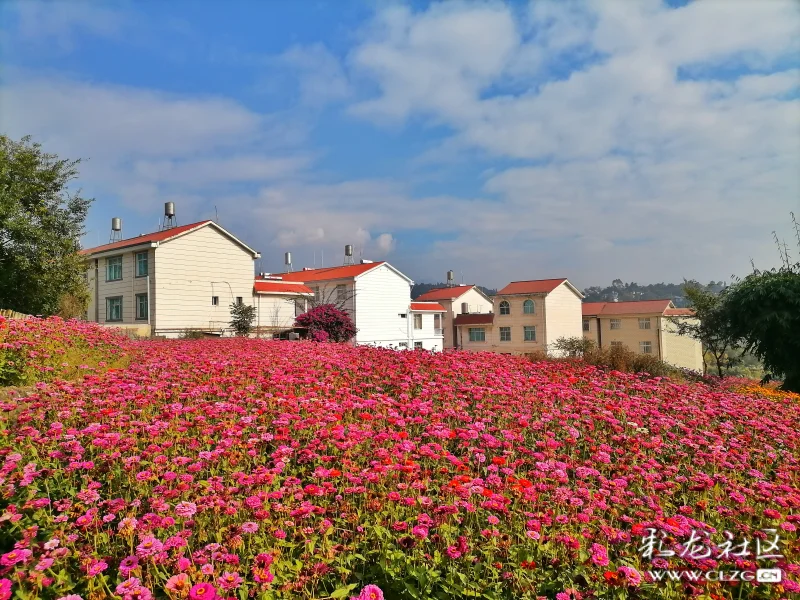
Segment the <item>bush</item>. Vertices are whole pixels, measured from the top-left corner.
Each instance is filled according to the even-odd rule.
[[[312,340],[322,342],[328,341],[342,343],[347,342],[356,336],[357,331],[348,313],[331,304],[321,304],[298,316],[295,323],[296,327],[306,328],[309,336]]]
[[[242,303],[233,303],[230,305],[231,319],[230,324],[237,336],[248,336],[252,329],[253,321],[255,320],[256,310],[254,306]]]
[[[183,330],[180,334],[180,339],[203,339],[206,337],[204,332],[199,330],[193,329],[187,329],[189,328]]]
[[[581,358],[588,352],[590,352],[596,348],[596,344],[592,340],[581,337],[559,337],[552,345],[552,349],[560,353],[565,356],[573,358]]]

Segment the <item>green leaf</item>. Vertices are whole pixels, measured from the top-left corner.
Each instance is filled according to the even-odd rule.
[[[329,597],[333,599],[343,598],[347,597],[350,592],[359,585],[355,583],[344,587],[337,588]]]

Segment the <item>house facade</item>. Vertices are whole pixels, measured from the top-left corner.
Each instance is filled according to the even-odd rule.
[[[284,281],[301,282],[312,291],[311,304],[335,304],[350,314],[358,331],[354,340],[356,344],[392,348],[413,348],[416,342],[422,342],[422,348],[440,351],[443,347],[443,336],[440,328],[435,328],[434,315],[444,313],[444,308],[412,311],[410,292],[413,281],[386,261],[375,262],[363,260],[358,264],[314,269],[306,268],[300,271],[274,275]],[[421,330],[415,330],[413,323],[418,313],[424,322]],[[420,337],[413,337],[416,331]]]
[[[211,220],[190,224],[82,250],[87,260],[87,283],[91,295],[86,317],[89,321],[126,329],[139,335],[157,335],[177,337],[187,330],[223,332],[229,328],[230,304],[236,302],[253,304],[253,289],[254,262],[261,255]]]
[[[257,335],[269,335],[282,332],[292,328],[296,317],[306,311],[314,294],[313,290],[302,283],[290,281],[283,281],[278,278],[257,277],[253,287],[254,303],[256,310],[255,330]]]
[[[457,347],[457,329],[454,321],[459,314],[487,314],[493,310],[492,300],[474,285],[458,285],[431,290],[415,299],[415,302],[437,302],[444,310],[442,326],[443,332],[443,343],[445,349],[452,349]]]
[[[441,304],[434,302],[410,302],[410,332],[408,349],[423,349],[431,351],[440,351],[444,349],[444,337],[443,328],[445,309]]]
[[[581,307],[582,293],[565,278],[559,279],[537,280],[512,282],[499,291],[492,299],[492,312],[488,314],[459,314],[454,319],[457,347],[469,351],[487,351],[511,354],[523,354],[539,351],[547,352],[549,346],[560,337],[581,337]]]
[[[673,319],[692,319],[693,313],[688,309],[677,309],[669,299],[649,301],[601,302],[583,303],[582,308],[582,328],[584,337],[593,341],[599,348],[608,348],[615,345],[625,346],[637,353],[650,354],[672,365],[702,372],[703,366],[702,344],[693,338],[679,335]]]

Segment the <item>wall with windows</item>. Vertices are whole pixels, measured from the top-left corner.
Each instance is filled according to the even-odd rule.
[[[614,342],[620,343],[637,353],[641,353],[643,349],[642,342],[650,342],[650,353],[661,359],[661,347],[658,328],[661,317],[656,313],[651,315],[615,315],[611,317],[602,317],[598,319],[590,318],[590,332],[583,331],[584,336],[597,342],[597,331],[598,321],[600,328],[601,346],[606,349]],[[618,324],[618,328],[611,327]]]
[[[428,311],[411,312],[411,348],[420,348],[432,351],[442,351],[444,347],[444,340],[441,325],[442,321],[441,314]],[[436,328],[437,316],[440,325],[438,329]]]
[[[156,335],[178,336],[185,329],[221,330],[229,328],[231,304],[241,297],[244,303],[253,305],[254,259],[251,253],[212,226],[206,226],[167,242],[155,249],[154,269],[155,279],[155,302],[158,313],[155,322]],[[220,299],[215,307],[212,302],[213,297]]]
[[[123,249],[115,253],[108,253],[95,258],[90,258],[87,273],[87,282],[90,293],[90,298],[87,314],[88,320],[111,325],[129,324],[147,326],[147,311],[142,312],[145,308],[149,309],[151,324],[154,318],[153,298],[155,287],[155,280],[152,267],[154,254],[154,248],[140,248],[132,249]],[[150,273],[150,301],[147,305],[147,277]],[[113,310],[121,303],[121,313],[111,315],[109,308]],[[137,297],[145,300],[137,303]],[[95,261],[97,261],[97,271],[95,274]],[[137,311],[137,304],[141,309]]]
[[[461,314],[462,303],[466,303],[470,314],[476,313],[482,315],[493,311],[493,303],[474,288],[467,291],[454,301],[448,300],[444,300],[438,301],[446,310],[443,316],[443,320],[444,348],[452,348],[456,347],[456,331],[453,322],[456,316]]]
[[[493,328],[487,330],[487,338],[491,333],[491,340],[484,349],[495,352],[504,352],[519,354],[545,349],[545,295],[513,296],[495,297],[493,309],[495,314]]]

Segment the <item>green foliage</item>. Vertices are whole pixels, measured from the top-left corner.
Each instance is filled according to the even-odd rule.
[[[559,337],[552,345],[552,349],[563,355],[570,357],[577,358],[583,357],[586,353],[591,351],[596,347],[592,340],[581,337]]]
[[[203,331],[188,328],[183,330],[180,334],[179,339],[204,339],[206,336]]]
[[[231,319],[230,324],[237,336],[247,336],[251,332],[256,313],[255,307],[244,303],[235,303],[230,304]]]
[[[636,353],[626,346],[615,345],[608,348],[598,348],[594,341],[580,337],[562,338],[556,340],[552,347],[570,358],[580,358],[585,362],[606,369],[611,369],[623,372],[645,373],[655,376],[673,376],[678,374],[678,369],[662,361],[653,355]]]
[[[790,391],[800,392],[800,263],[766,271],[756,271],[736,283],[725,292],[722,310],[729,335],[740,342],[744,348],[763,361],[765,369],[771,372],[773,376],[784,378],[783,388]]]
[[[0,134],[0,307],[37,315],[53,315],[59,312],[63,298],[70,295],[73,313],[75,301],[83,310],[87,306],[89,295],[85,280],[85,263],[79,252],[79,241],[87,213],[92,200],[81,197],[79,191],[68,191],[69,182],[77,177],[79,160],[60,159],[55,155],[43,152],[40,145],[31,142],[28,136],[16,142]]]
[[[645,285],[640,285],[634,282],[625,283],[616,278],[611,285],[604,288],[599,286],[590,287],[583,290],[586,302],[638,301],[645,300],[652,300],[671,299],[676,307],[685,307],[689,305],[689,299],[685,296],[684,287],[689,285],[714,294],[720,293],[725,286],[722,282],[712,281],[705,285],[695,281],[685,281],[681,284],[669,283],[660,283]]]
[[[722,377],[732,367],[738,362],[738,355],[733,352],[735,345],[728,329],[727,317],[723,308],[723,294],[715,294],[689,281],[684,287],[684,291],[689,303],[695,314],[695,318],[691,319],[676,317],[670,319],[679,335],[689,336],[701,342],[704,350],[704,372],[706,368],[706,354],[710,355],[715,362],[718,376]]]

